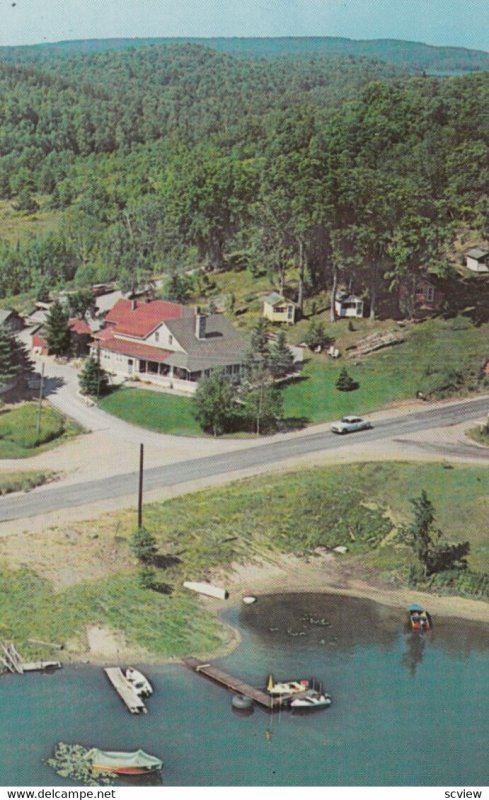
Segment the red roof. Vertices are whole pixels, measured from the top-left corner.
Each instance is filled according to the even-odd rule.
[[[121,299],[114,305],[105,318],[107,323],[114,326],[112,330],[139,338],[145,338],[161,323],[167,320],[182,318],[183,306],[159,300],[147,302],[137,302]]]
[[[135,342],[126,341],[121,339],[112,338],[104,341],[100,344],[100,349],[118,353],[133,357],[163,363],[172,352],[160,348]]]

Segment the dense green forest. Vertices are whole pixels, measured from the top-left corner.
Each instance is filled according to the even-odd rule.
[[[53,213],[58,220],[55,230],[15,242],[0,238],[0,295],[6,296],[34,288],[39,296],[72,280],[81,285],[117,278],[127,287],[154,273],[180,272],[205,263],[211,269],[249,269],[253,274],[268,273],[271,285],[282,288],[285,268],[293,265],[297,273],[296,300],[344,284],[369,295],[374,314],[377,294],[414,280],[421,267],[443,275],[447,269],[446,249],[464,225],[488,235],[489,137],[489,72],[448,78],[411,75],[385,63],[357,57],[239,58],[195,44],[169,44],[92,53],[24,48],[22,58],[0,61],[0,197],[19,217]]]
[[[489,53],[459,47],[433,46],[418,42],[391,39],[357,40],[341,37],[284,37],[180,38],[153,37],[136,39],[105,39],[68,41],[31,46],[9,47],[0,47],[0,60],[15,61],[52,58],[54,52],[68,57],[76,53],[89,54],[138,48],[152,45],[185,44],[201,45],[216,51],[247,58],[266,58],[286,56],[309,58],[313,56],[335,57],[362,56],[383,61],[416,71],[440,72],[489,70]]]

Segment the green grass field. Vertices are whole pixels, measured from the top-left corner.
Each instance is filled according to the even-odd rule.
[[[44,404],[41,411],[39,428],[39,411],[37,403],[27,403],[16,407],[3,409],[0,413],[0,458],[22,458],[32,456],[58,445],[81,432],[80,428],[72,421],[64,417],[51,407]]]

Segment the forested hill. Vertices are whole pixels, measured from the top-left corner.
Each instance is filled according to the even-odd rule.
[[[298,277],[299,293],[312,295],[339,282],[371,298],[414,276],[421,266],[443,273],[447,246],[465,225],[489,239],[489,72],[447,78],[412,76],[393,66],[363,58],[239,58],[195,44],[169,44],[122,51],[63,56],[48,50],[42,60],[0,64],[0,296],[34,289],[39,297],[73,280],[80,286],[116,279],[124,286],[143,282],[150,274],[186,274],[205,264],[211,269],[247,269],[255,275],[268,273],[270,286],[280,288],[285,267]],[[23,225],[33,235],[16,236]]]
[[[302,37],[246,38],[155,38],[79,40],[28,46],[0,48],[0,60],[12,62],[50,59],[54,53],[67,57],[81,53],[90,54],[109,51],[117,51],[153,45],[190,43],[205,46],[216,51],[236,56],[256,58],[291,57],[365,57],[386,62],[412,71],[434,73],[451,73],[489,70],[489,52],[456,47],[439,47],[416,42],[389,39],[363,40],[335,37]]]

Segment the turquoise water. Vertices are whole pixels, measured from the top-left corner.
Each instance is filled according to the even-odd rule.
[[[240,628],[243,640],[236,652],[218,662],[223,668],[257,686],[263,686],[270,670],[277,679],[317,676],[334,698],[331,708],[304,716],[285,712],[272,716],[257,709],[250,717],[241,716],[232,711],[228,692],[179,666],[147,667],[156,694],[148,701],[149,715],[139,717],[128,714],[100,669],[87,666],[69,667],[52,675],[7,676],[0,679],[0,785],[60,785],[65,784],[43,763],[59,740],[110,749],[135,749],[140,747],[164,759],[164,785],[489,785],[487,749],[489,738],[489,661],[488,626],[436,619],[432,634],[422,637],[405,632],[403,614],[371,602],[321,595],[260,598],[256,605],[230,611],[225,619]]]

